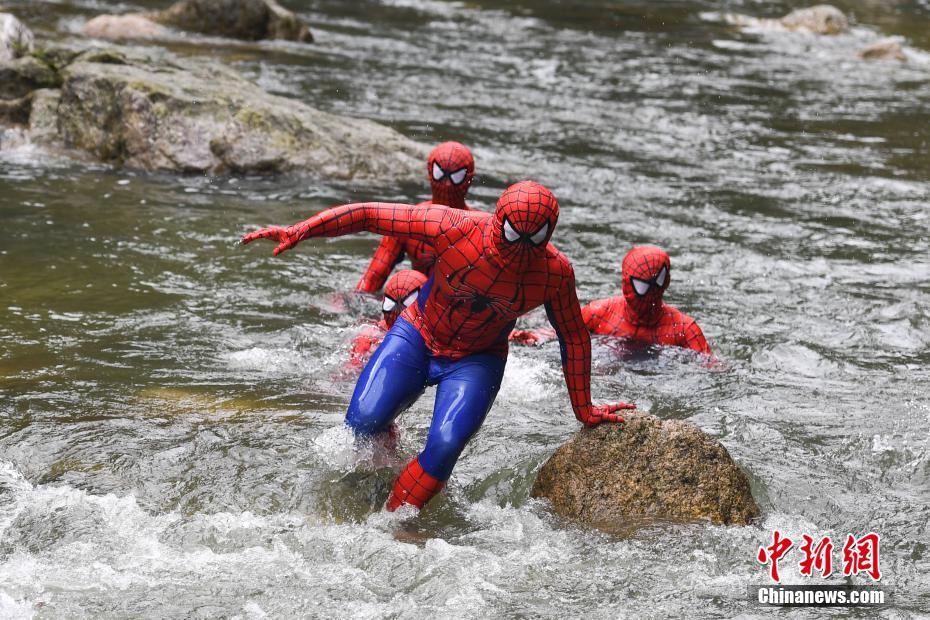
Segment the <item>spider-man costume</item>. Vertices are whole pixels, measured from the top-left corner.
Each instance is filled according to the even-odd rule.
[[[353,368],[360,368],[383,339],[384,335],[393,325],[404,309],[415,301],[423,284],[427,281],[427,277],[418,271],[410,270],[401,270],[390,277],[385,286],[382,304],[383,319],[372,325],[366,325],[362,332],[354,338],[350,354],[349,366]]]
[[[592,333],[625,338],[634,342],[687,348],[709,355],[711,350],[700,328],[694,319],[662,301],[670,280],[670,260],[666,252],[654,246],[638,246],[630,250],[624,258],[622,265],[622,297],[615,297],[593,301],[582,309],[582,315],[586,326]],[[551,337],[549,330],[515,330],[510,337],[512,341],[522,344],[535,344]]]
[[[543,304],[561,342],[564,375],[575,416],[586,425],[624,421],[615,411],[634,407],[624,403],[593,406],[590,394],[590,338],[579,309],[571,264],[549,241],[558,218],[558,205],[550,190],[534,182],[524,181],[511,186],[501,195],[494,214],[431,205],[421,206],[384,203],[359,203],[332,208],[288,228],[270,227],[245,235],[243,244],[263,237],[277,241],[276,255],[308,237],[341,235],[365,230],[379,234],[432,241],[437,254],[434,270],[417,299],[395,323],[362,372],[348,408],[346,423],[359,434],[374,434],[388,430],[390,422],[420,396],[427,385],[438,385],[433,417],[424,450],[406,466],[393,487],[387,506],[390,511],[405,503],[419,508],[443,488],[462,450],[481,425],[499,389],[508,351],[507,337],[518,317]]]
[[[432,188],[432,203],[459,209],[470,209],[464,200],[474,176],[474,159],[469,149],[459,142],[450,141],[442,143],[433,149],[427,160],[428,177]],[[407,255],[410,259],[414,270],[428,275],[432,268],[436,255],[431,243],[421,239],[399,238],[384,235],[367,269],[356,286],[356,291],[374,294],[381,288],[390,273]],[[426,201],[417,206],[427,206],[431,201]]]

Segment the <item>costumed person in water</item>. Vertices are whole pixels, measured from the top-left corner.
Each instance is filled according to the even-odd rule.
[[[427,276],[415,270],[401,270],[390,277],[385,285],[382,303],[383,319],[374,324],[365,325],[361,333],[354,338],[350,352],[350,358],[348,366],[355,369],[361,368],[383,339],[386,333],[393,325],[404,309],[410,305],[416,300],[420,290],[427,280]]]
[[[468,210],[465,198],[474,176],[474,159],[469,149],[459,142],[450,141],[442,143],[433,149],[427,160],[428,177],[432,188],[432,204],[443,205],[453,208]],[[432,269],[436,254],[429,240],[384,236],[381,241],[367,269],[356,286],[356,291],[373,294],[378,292],[396,265],[403,261],[405,255],[410,258],[413,269],[427,275]],[[428,206],[431,201],[426,201],[417,206]]]
[[[517,318],[543,304],[561,343],[563,370],[574,414],[585,425],[624,421],[618,410],[635,408],[625,403],[593,405],[590,392],[591,344],[576,295],[574,274],[570,262],[549,241],[560,213],[554,194],[537,183],[525,180],[504,190],[493,214],[431,205],[420,206],[385,203],[360,203],[331,208],[291,227],[269,227],[243,236],[243,244],[266,237],[279,243],[273,252],[275,256],[309,237],[336,236],[364,231],[433,243],[437,257],[432,274],[419,293],[417,301],[404,310],[366,365],[357,383],[345,419],[358,436],[389,432],[391,422],[417,399],[428,385],[437,385],[432,422],[423,451],[408,463],[395,482],[386,506],[391,511],[405,503],[420,508],[444,487],[462,450],[481,425],[499,390],[508,352],[508,337]]]
[[[621,337],[640,344],[684,347],[711,356],[711,350],[700,328],[694,319],[675,308],[663,302],[663,296],[670,283],[670,259],[666,252],[655,246],[636,246],[628,252],[622,262],[621,287],[622,295],[593,301],[581,309],[586,328],[593,334]],[[554,337],[555,333],[547,329],[532,330],[514,330],[509,339],[519,344],[537,344]]]

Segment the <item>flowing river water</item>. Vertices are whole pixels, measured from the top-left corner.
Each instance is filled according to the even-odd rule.
[[[838,550],[847,534],[880,533],[882,582],[892,602],[877,613],[890,618],[930,615],[930,218],[930,2],[847,0],[837,5],[854,18],[852,32],[831,38],[800,33],[741,32],[720,22],[719,11],[780,16],[798,4],[757,1],[468,1],[284,2],[312,25],[316,44],[240,43],[195,37],[168,44],[172,51],[224,61],[268,89],[337,113],[379,120],[428,145],[452,138],[473,146],[479,172],[469,200],[486,211],[509,182],[530,177],[552,187],[563,208],[554,241],[574,262],[581,301],[618,293],[620,259],[632,244],[655,243],[673,256],[668,301],[696,317],[723,365],[710,370],[682,351],[664,350],[643,358],[619,358],[609,343],[595,340],[595,401],[627,400],[662,418],[688,420],[719,439],[748,473],[764,516],[755,527],[656,524],[624,537],[583,528],[556,516],[528,494],[537,469],[578,427],[568,405],[556,344],[512,350],[501,394],[488,419],[461,459],[448,491],[416,518],[380,510],[397,465],[353,441],[341,423],[355,377],[344,370],[349,343],[361,321],[378,318],[378,301],[347,297],[377,242],[369,235],[303,243],[298,250],[272,259],[270,244],[236,245],[241,233],[270,223],[289,224],[333,204],[369,199],[414,202],[426,197],[427,183],[336,183],[304,177],[240,178],[149,174],[66,160],[26,146],[0,154],[0,616],[27,617],[628,617],[771,615],[747,596],[747,587],[769,580],[755,553],[778,529],[792,537],[832,535]],[[78,42],[81,23],[100,12],[160,9],[159,1],[6,0],[40,38]],[[421,447],[431,413],[432,390],[401,418],[400,459]],[[855,51],[888,34],[903,40],[909,62],[861,62]],[[804,583],[793,551],[782,566],[785,583]],[[780,613],[806,618],[834,615],[829,609]],[[546,317],[534,311],[523,324],[542,325]]]

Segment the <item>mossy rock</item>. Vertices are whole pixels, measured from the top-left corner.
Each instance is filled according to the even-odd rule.
[[[61,85],[62,79],[56,68],[37,55],[32,54],[7,62],[0,62],[0,99],[20,99],[41,88],[56,88]]]
[[[609,530],[627,530],[631,523],[640,526],[647,523],[707,520],[717,524],[747,525],[761,513],[751,494],[749,481],[721,444],[691,424],[679,420],[662,421],[650,415],[634,415],[623,425],[605,424],[581,430],[559,448],[540,470],[532,490],[532,496],[548,498],[557,513],[589,525]]]
[[[368,120],[345,118],[323,112],[299,101],[270,94],[219,64],[177,57],[168,53],[116,47],[80,55],[63,70],[58,128],[65,147],[85,150],[104,162],[151,170],[214,174],[233,173],[305,173],[339,179],[411,180],[419,177],[427,149],[384,126]]]

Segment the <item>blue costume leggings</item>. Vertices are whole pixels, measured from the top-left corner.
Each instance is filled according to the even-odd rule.
[[[479,429],[492,405],[500,386],[506,360],[493,354],[473,354],[458,360],[432,356],[416,327],[399,317],[365,367],[356,385],[346,417],[346,424],[358,434],[374,434],[388,430],[390,423],[422,395],[426,386],[437,385],[433,416],[425,447],[419,456],[419,463],[427,473],[439,480],[447,480],[460,454],[470,439]]]

